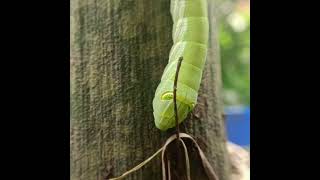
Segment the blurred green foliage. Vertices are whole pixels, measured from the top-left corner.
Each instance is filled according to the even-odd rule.
[[[232,11],[226,16],[221,19],[219,32],[220,46],[221,57],[222,73],[223,86],[224,104],[228,106],[229,105],[250,105],[250,37],[250,24],[249,1],[242,2],[244,1],[238,1]]]

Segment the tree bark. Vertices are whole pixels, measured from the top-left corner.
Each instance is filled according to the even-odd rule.
[[[172,22],[170,12],[170,0],[71,0],[70,60],[71,96],[70,138],[71,180],[98,180],[118,176],[144,160],[158,150],[173,131],[162,132],[154,126],[152,102],[156,88],[160,81],[162,73],[167,63],[170,49],[173,43],[171,35],[172,29]],[[207,60],[199,95],[198,104],[192,114],[182,125],[182,130],[194,136],[221,180],[227,180],[229,165],[227,155],[225,134],[220,93],[221,82],[218,44],[217,39],[217,27],[214,17],[213,2],[209,1],[210,23],[210,40]],[[159,156],[140,170],[130,175],[126,179],[145,179],[149,180],[161,179],[161,162]],[[192,144],[188,144],[192,162],[191,169],[192,179],[206,179],[205,175],[197,155],[192,149]],[[171,148],[169,153],[174,154],[177,149]]]

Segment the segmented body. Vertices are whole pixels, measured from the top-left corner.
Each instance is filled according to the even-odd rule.
[[[173,100],[173,86],[177,64],[179,57],[184,57],[181,65],[177,87],[177,102],[179,121],[180,124],[186,117],[190,111],[192,111],[197,101],[198,93],[202,76],[202,72],[206,61],[209,27],[207,11],[207,0],[171,0],[170,10],[173,21],[173,31],[172,33],[173,43],[169,56],[169,61],[163,73],[160,84],[158,85],[153,102],[155,125],[161,130],[166,130],[175,126],[175,121]]]

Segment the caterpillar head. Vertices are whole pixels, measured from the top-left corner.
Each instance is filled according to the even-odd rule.
[[[159,83],[163,85],[158,87],[153,103],[154,114],[155,124],[157,128],[163,131],[167,130],[167,129],[175,127],[175,117],[174,110],[173,91],[168,91],[168,89],[172,89],[173,85],[173,81],[166,81]],[[182,84],[178,84],[177,96],[176,100],[177,104],[177,110],[178,114],[179,122],[180,123],[185,120],[189,112],[193,110],[197,99],[197,92],[190,88]],[[163,87],[160,90],[159,87]]]

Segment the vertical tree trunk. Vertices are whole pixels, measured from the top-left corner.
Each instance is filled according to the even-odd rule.
[[[155,91],[167,62],[170,49],[173,43],[171,38],[172,24],[170,13],[170,0],[71,0],[71,51],[70,58],[71,68],[70,72],[71,82],[71,127],[70,131],[71,157],[71,180],[99,180],[108,177],[117,176],[136,165],[158,150],[172,132],[162,132],[155,127],[153,118],[152,101]],[[215,20],[211,19],[211,37],[208,55],[197,106],[194,112],[186,122],[183,129],[195,137],[219,176],[221,180],[228,180],[228,165],[226,149],[226,143],[219,90],[221,81],[219,63],[219,51],[217,41]],[[129,176],[127,179],[143,179],[150,180],[161,179],[161,162],[159,156],[143,168]],[[190,152],[192,165],[191,167],[193,179],[205,179],[204,173],[195,153]],[[214,10],[210,2],[209,6],[212,19]]]

